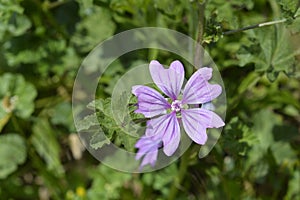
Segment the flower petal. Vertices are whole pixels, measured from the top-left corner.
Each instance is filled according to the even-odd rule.
[[[165,154],[168,156],[170,156],[174,154],[178,147],[180,142],[180,136],[181,136],[180,132],[180,128],[176,115],[176,113],[173,113],[172,117],[171,117],[167,127],[166,126],[165,133],[163,139],[164,149],[163,149]]]
[[[132,87],[132,92],[138,99],[138,109],[134,112],[143,114],[146,117],[151,117],[164,113],[169,107],[170,109],[170,105],[167,101],[160,93],[150,87],[138,85]]]
[[[191,139],[195,142],[204,145],[207,139],[206,128],[218,128],[225,125],[223,121],[218,115],[211,111],[205,109],[199,108],[195,108],[193,109],[181,110],[183,126],[186,132]]]
[[[149,164],[153,167],[154,167],[157,159],[158,152],[157,148],[156,150],[152,150],[154,151],[148,153],[145,155],[141,164],[140,167],[141,168],[148,164]]]
[[[165,115],[159,117],[154,119],[149,120],[147,124],[146,135],[149,136],[153,136],[157,138],[162,138],[164,148],[164,152],[167,156],[171,156],[176,150],[178,147],[180,140],[180,129],[176,114],[177,113],[173,112],[172,113]]]
[[[178,61],[176,61],[172,62],[169,69],[165,69],[158,61],[154,60],[152,62],[151,60],[149,67],[152,78],[154,82],[162,92],[163,92],[173,100],[176,100],[180,92],[184,79],[184,68],[182,64]]]
[[[202,78],[208,81],[209,80],[210,80],[212,76],[212,72],[213,70],[212,68],[204,67],[202,68],[201,68],[198,70],[196,71],[200,71],[197,73],[201,74]]]
[[[136,155],[136,160],[141,159],[144,155],[144,157],[140,166],[140,169],[142,169],[145,165],[150,164],[153,166],[155,165],[157,159],[158,151],[158,150],[162,144],[161,139],[156,139],[153,137],[148,137],[144,136],[140,138],[136,144],[135,147],[139,148],[139,149]]]
[[[220,85],[216,84],[211,84],[207,81],[211,78],[212,74],[212,69],[210,68],[205,67],[200,69],[195,73],[192,76],[188,81],[183,91],[182,103],[187,104],[200,104],[212,101],[214,99],[220,95],[222,91],[222,89]]]

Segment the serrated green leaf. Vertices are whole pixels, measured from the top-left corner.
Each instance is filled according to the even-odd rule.
[[[97,119],[97,115],[95,114],[91,114],[93,115],[88,115],[86,116],[81,120],[77,122],[77,127],[76,125],[77,131],[81,131],[86,130],[93,126],[98,125],[99,125],[99,123]]]
[[[299,7],[295,14],[296,18],[292,20],[290,24],[287,25],[289,26],[286,26],[290,29],[288,30],[291,30],[292,34],[295,34],[300,32],[300,9]]]
[[[116,134],[117,137],[120,138],[121,142],[124,146],[126,150],[133,152],[135,148],[135,143],[136,143],[138,138],[128,134],[128,133],[125,132],[120,129],[120,131],[117,131]]]
[[[240,8],[246,7],[247,9],[251,9],[254,5],[253,0],[240,1],[236,0],[229,1],[217,0],[211,0],[206,3],[206,9],[205,14],[207,19],[211,19],[211,15],[215,15],[216,21],[222,23],[223,27],[224,27],[228,29],[234,29],[238,28],[239,21],[238,20],[238,15],[234,12]]]
[[[277,0],[278,3],[281,7],[283,13],[283,17],[288,18],[289,18],[293,19],[297,10],[297,9],[299,5],[299,1],[297,0]]]
[[[238,117],[233,117],[230,121],[226,126],[225,128],[223,137],[221,139],[224,144],[224,149],[234,155],[245,155],[249,148],[250,147],[256,143],[257,143],[257,138],[252,131],[250,131],[249,127],[241,121]]]
[[[134,146],[136,142],[138,134],[137,134],[135,129],[131,127],[131,119],[129,119],[127,115],[125,118],[123,114],[117,116],[119,117],[121,116],[124,118],[116,120],[111,108],[111,98],[104,99],[106,100],[100,99],[95,100],[88,104],[88,108],[96,109],[97,113],[96,114],[87,116],[77,124],[77,128],[79,131],[83,130],[87,130],[95,125],[99,125],[104,133],[107,139],[105,139],[102,134],[98,135],[100,130],[95,130],[94,136],[90,142],[91,147],[96,149],[101,147],[105,144],[109,144],[109,140],[113,139],[114,143],[118,145],[123,145],[124,148],[129,151],[134,151]]]
[[[249,63],[255,63],[255,70],[259,72],[266,72],[267,76],[270,81],[274,81],[277,77],[280,72],[283,72],[287,74],[291,74],[294,73],[296,63],[295,56],[300,54],[299,49],[294,49],[291,44],[290,37],[290,33],[283,26],[279,25],[277,26],[262,28],[254,31],[250,33],[250,37],[255,39],[257,44],[259,44],[260,49],[248,47],[247,53],[242,53],[246,51],[240,51],[237,56],[240,61],[240,65],[243,66]]]
[[[23,138],[17,134],[11,133],[3,135],[0,136],[0,158],[1,156],[0,163],[0,179],[6,178],[6,177],[17,169],[17,166],[25,162],[27,153],[26,152],[26,147],[25,142]]]
[[[110,140],[107,138],[103,132],[104,131],[99,130],[98,132],[94,133],[94,135],[92,137],[90,141],[90,145],[93,149],[97,150],[98,148],[102,148],[102,146],[106,144],[110,144]]]

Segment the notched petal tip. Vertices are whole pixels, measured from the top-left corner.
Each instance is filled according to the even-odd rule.
[[[200,104],[205,103],[211,101],[221,94],[222,92],[222,88],[220,85],[216,84],[211,84],[207,81],[212,77],[213,68],[203,67],[193,74],[184,87],[182,101],[183,103],[192,104]]]
[[[211,101],[221,95],[222,91],[222,87],[218,84],[210,84],[210,95]]]
[[[155,69],[159,68],[159,69],[163,68],[164,69],[163,65],[161,64],[156,60],[152,60],[149,65],[150,71],[152,67],[153,68],[157,68]]]
[[[208,67],[205,67],[198,69],[199,70],[195,73],[199,73],[199,74],[201,77],[202,78],[205,80],[209,80],[213,77],[212,76],[213,69]]]
[[[177,73],[182,74],[184,75],[185,71],[184,73],[184,68],[182,63],[178,60],[173,61],[170,65],[170,69],[175,70]]]
[[[214,114],[212,117],[212,127],[217,128],[219,128],[225,126],[225,123],[220,116],[215,113]]]
[[[173,100],[176,100],[180,92],[184,79],[184,68],[182,64],[178,61],[176,61],[172,62],[170,67],[167,69],[162,66],[158,61],[154,60],[150,62],[149,67],[150,72],[152,79],[161,91]]]

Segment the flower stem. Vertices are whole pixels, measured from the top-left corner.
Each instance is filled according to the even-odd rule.
[[[201,46],[203,42],[203,37],[205,29],[205,17],[204,13],[205,9],[205,3],[199,3],[198,6],[199,13],[198,26],[197,45],[198,44],[196,47],[194,61],[194,65],[196,69],[196,70],[202,67],[203,63],[204,51],[203,47]]]
[[[228,35],[236,33],[243,32],[243,31],[253,29],[262,27],[271,25],[283,23],[287,21],[287,19],[281,19],[283,20],[278,20],[262,23],[254,25],[249,26],[234,30],[230,30],[230,31],[223,32],[223,35]]]
[[[190,152],[188,149],[183,155],[181,158],[179,169],[179,171],[170,190],[168,200],[174,200],[178,192],[178,188],[179,188],[181,183],[183,180],[187,170],[189,162],[189,158]]]
[[[287,19],[280,19],[282,20],[277,20],[261,23],[254,25],[244,27],[239,29],[227,31],[222,33],[224,34],[222,35],[228,35],[241,32],[248,30],[262,27],[267,26],[278,24],[279,24],[283,23],[287,21]],[[298,17],[300,17],[296,15],[295,14],[294,19]]]
[[[198,23],[197,44],[199,44],[195,47],[194,62],[195,70],[203,66],[204,50],[202,46],[201,46],[203,42],[203,37],[205,29],[205,17],[204,13],[205,9],[205,2],[201,3],[198,3]],[[187,170],[189,164],[190,154],[190,150],[188,149],[182,156],[180,162],[179,171],[177,175],[174,179],[174,183],[171,188],[169,193],[168,200],[174,200],[178,192],[178,188],[179,188],[181,183],[183,180]]]

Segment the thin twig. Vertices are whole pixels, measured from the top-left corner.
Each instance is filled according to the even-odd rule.
[[[281,19],[283,20],[279,20],[267,22],[254,25],[249,26],[242,28],[234,30],[230,30],[230,31],[223,32],[223,35],[228,35],[236,33],[243,32],[243,31],[257,28],[261,27],[266,26],[277,24],[283,23],[286,22],[286,19]]]
[[[230,31],[223,32],[223,35],[228,35],[236,33],[243,32],[243,31],[253,29],[262,27],[267,26],[278,24],[279,24],[283,23],[287,21],[287,19],[283,19],[279,20],[272,21],[261,23],[254,25],[249,26],[242,28],[234,30],[230,30]],[[294,20],[295,19],[300,16],[299,15],[297,16],[298,15],[294,16]]]

